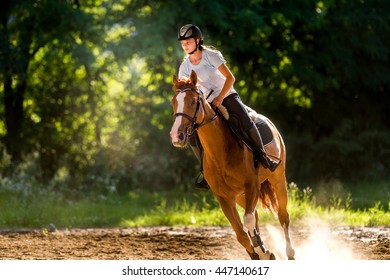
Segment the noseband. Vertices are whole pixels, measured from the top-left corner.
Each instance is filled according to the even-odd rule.
[[[217,116],[217,114],[214,115],[211,119],[206,121],[205,118],[205,114],[201,123],[197,123],[196,120],[199,114],[200,110],[201,106],[202,107],[204,112],[205,112],[205,107],[204,102],[200,95],[203,93],[198,89],[194,89],[189,87],[189,88],[180,89],[176,89],[176,92],[181,93],[190,91],[194,91],[198,94],[197,104],[194,116],[192,117],[185,113],[175,113],[175,118],[179,116],[182,116],[186,118],[191,122],[191,126],[188,127],[186,132],[188,136],[191,136],[196,130],[205,125],[215,120]]]

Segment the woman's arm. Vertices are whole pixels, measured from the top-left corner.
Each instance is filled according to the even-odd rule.
[[[215,107],[219,107],[222,103],[223,100],[225,96],[233,86],[234,82],[235,82],[235,78],[228,67],[223,63],[217,68],[226,79],[222,89],[220,93],[217,97],[213,99],[212,103]]]

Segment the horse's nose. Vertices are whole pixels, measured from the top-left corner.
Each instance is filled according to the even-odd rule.
[[[178,131],[172,132],[171,133],[171,138],[172,144],[176,147],[182,147],[184,146],[186,141],[186,137],[185,133],[181,130]]]
[[[171,132],[170,133],[172,144],[175,146],[180,146],[181,141],[182,143],[182,138],[183,136],[181,135],[182,133],[176,129],[172,128]]]
[[[178,137],[181,143],[185,138],[185,136],[183,132],[182,131],[178,133]]]

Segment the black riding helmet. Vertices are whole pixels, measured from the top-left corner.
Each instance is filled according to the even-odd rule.
[[[178,39],[176,40],[180,41],[192,38],[199,39],[199,43],[197,43],[196,48],[190,54],[194,53],[199,47],[199,46],[203,44],[203,36],[201,30],[196,26],[192,24],[187,24],[183,26],[182,26],[179,31],[178,34]]]
[[[192,24],[187,24],[180,28],[178,35],[178,41],[179,41],[191,38],[199,38],[200,40],[200,44],[203,44],[203,36],[201,30],[196,26]]]

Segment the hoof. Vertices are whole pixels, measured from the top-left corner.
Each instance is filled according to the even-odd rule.
[[[247,251],[248,255],[250,256],[251,260],[260,260],[259,255],[258,254],[254,252],[255,253],[251,253]]]
[[[267,252],[260,254],[259,254],[255,252],[251,253],[247,251],[248,254],[252,260],[276,260],[276,259],[275,255],[268,250],[265,251]]]

